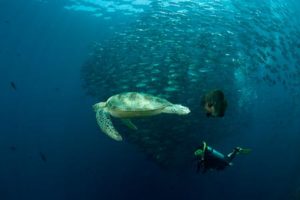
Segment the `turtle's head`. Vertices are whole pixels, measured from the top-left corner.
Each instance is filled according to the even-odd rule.
[[[177,104],[172,106],[175,112],[173,112],[179,115],[186,115],[190,113],[190,109],[188,107],[180,105],[181,104]]]
[[[104,108],[106,106],[106,102],[99,102],[101,103],[97,103],[93,105],[94,112],[95,110],[96,112],[100,109]]]

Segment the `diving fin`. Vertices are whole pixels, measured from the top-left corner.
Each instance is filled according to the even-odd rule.
[[[252,149],[246,148],[240,148],[239,152],[237,153],[241,154],[246,155],[250,153],[251,153]]]

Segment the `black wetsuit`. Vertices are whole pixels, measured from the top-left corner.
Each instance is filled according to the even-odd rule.
[[[208,170],[211,169],[222,170],[226,167],[232,164],[231,163],[231,162],[239,151],[238,147],[237,149],[236,147],[233,151],[227,155],[225,155],[214,149],[208,146],[207,146],[204,152],[204,156],[199,159],[197,165],[197,172],[201,170],[199,169],[202,169],[202,173],[204,173]]]

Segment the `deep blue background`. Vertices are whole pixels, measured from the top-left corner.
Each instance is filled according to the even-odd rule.
[[[80,70],[82,64],[88,56],[94,41],[109,38],[111,21],[103,21],[89,15],[65,10],[62,1],[42,2],[19,0],[2,0],[0,4],[0,107],[1,111],[0,124],[0,200],[29,199],[170,199],[240,199],[246,200],[261,199],[292,199],[293,194],[300,185],[300,175],[298,171],[300,166],[300,152],[299,148],[300,134],[299,116],[300,110],[298,99],[293,99],[281,86],[271,87],[256,86],[259,98],[252,104],[255,105],[248,116],[235,116],[241,118],[247,118],[249,127],[245,127],[244,132],[223,140],[215,147],[228,153],[232,147],[241,144],[249,145],[254,151],[251,155],[236,159],[233,167],[222,172],[201,175],[189,172],[175,173],[162,170],[149,160],[131,144],[115,142],[99,132],[91,105],[98,100],[87,97],[81,87]],[[11,80],[16,84],[17,90],[13,90],[10,85]],[[41,159],[40,152],[46,156],[46,163]]]

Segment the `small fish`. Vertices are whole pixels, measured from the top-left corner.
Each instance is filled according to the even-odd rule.
[[[40,157],[43,162],[47,162],[47,158],[45,154],[41,152],[39,152]]]
[[[11,87],[15,90],[17,90],[16,86],[14,82],[10,82]]]

